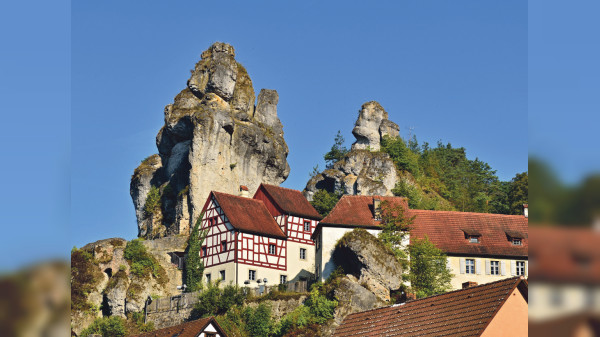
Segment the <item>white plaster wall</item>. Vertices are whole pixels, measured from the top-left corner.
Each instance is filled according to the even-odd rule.
[[[214,326],[213,326],[211,322],[204,330],[203,332],[199,334],[199,337],[206,337],[205,332],[212,333],[216,333],[217,331]],[[216,335],[217,337],[221,337],[221,335],[217,333]]]
[[[462,289],[462,283],[469,281],[478,283],[479,285],[517,276],[511,270],[511,265],[510,261],[525,261],[526,265],[526,278],[527,276],[527,260],[521,260],[496,258],[464,257],[448,256],[448,266],[453,276],[451,283],[453,290]],[[505,274],[495,275],[487,274],[486,269],[486,261],[500,261],[500,265],[504,264],[504,268]],[[475,261],[476,269],[475,274],[467,274],[465,273],[461,274],[460,269],[460,259],[474,259]],[[477,270],[478,262],[481,267],[481,270]],[[500,266],[500,271],[502,271],[502,266]]]
[[[235,262],[231,261],[231,262],[205,268],[204,275],[211,273],[211,281],[214,282],[220,278],[220,271],[225,269],[225,280],[221,282],[221,286],[223,286],[231,283],[235,284]],[[203,277],[203,282],[207,283],[206,282],[206,277]]]
[[[590,313],[600,314],[600,285],[596,286],[590,286],[575,284],[553,284],[541,282],[533,282],[529,288],[529,318],[532,320],[542,321],[548,319],[558,318],[579,313]],[[561,304],[553,303],[553,297],[558,295],[562,299]]]
[[[300,277],[304,277],[308,279],[313,277],[315,270],[315,246],[306,244],[288,241],[287,244],[287,270],[288,282],[295,281],[299,281]],[[306,249],[306,259],[301,261],[300,257],[300,248]]]

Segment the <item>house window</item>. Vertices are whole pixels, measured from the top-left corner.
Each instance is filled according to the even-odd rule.
[[[300,259],[305,260],[306,258],[306,249],[304,248],[300,248]]]
[[[204,257],[207,255],[207,246],[202,246],[201,252],[201,256]]]
[[[311,228],[310,223],[311,225],[310,221],[305,221],[304,224],[304,230],[305,232],[309,232],[310,230],[310,226]]]
[[[498,261],[491,261],[490,264],[490,274],[493,275],[500,275],[499,264],[501,263]]]
[[[465,263],[466,261],[465,268],[466,266],[465,273],[468,274],[475,274],[475,260],[473,259],[466,259]]]
[[[206,332],[204,334],[205,337],[216,337],[217,335],[216,333]]]
[[[208,283],[212,282],[211,281],[211,274],[209,273],[205,275],[207,282]]]
[[[479,237],[477,236],[470,236],[469,238],[469,242],[472,243],[479,243],[480,241],[479,242]]]
[[[516,275],[519,276],[524,276],[525,274],[525,262],[523,261],[517,261],[516,264]]]
[[[280,284],[284,284],[287,283],[287,275],[280,275]]]
[[[228,241],[225,240],[221,241],[221,246],[222,252],[226,252],[227,250],[227,242]]]
[[[276,245],[274,244],[269,244],[269,248],[268,250],[269,254],[274,255],[276,254]]]
[[[224,281],[225,281],[225,277],[226,273],[225,275],[225,270],[222,270],[218,273],[220,273],[220,279]]]
[[[512,240],[512,244],[515,245],[520,245],[518,246],[522,245],[521,239],[519,238],[513,238]]]
[[[249,280],[253,281],[256,280],[256,271],[254,270],[249,270]]]

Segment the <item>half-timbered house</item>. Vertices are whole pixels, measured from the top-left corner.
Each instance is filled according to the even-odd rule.
[[[281,276],[281,283],[295,281],[305,280],[313,277],[315,268],[315,247],[314,242],[311,237],[321,217],[315,209],[307,200],[300,191],[272,185],[265,184],[261,184],[252,198],[263,201],[268,211],[274,218],[287,237],[287,247],[288,255],[287,274]]]

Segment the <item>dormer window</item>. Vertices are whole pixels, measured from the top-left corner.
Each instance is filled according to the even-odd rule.
[[[480,236],[469,236],[469,242],[472,243],[478,243],[480,242],[479,237]]]
[[[513,245],[518,246],[522,246],[523,242],[522,241],[525,236],[522,232],[514,230],[506,230],[505,233],[508,239],[512,244]]]
[[[519,238],[513,238],[512,240],[512,244],[514,245],[518,245],[518,246],[522,245],[522,240]]]
[[[470,228],[463,228],[462,231],[464,232],[465,236],[469,243],[480,243],[481,233],[478,231],[474,229]]]

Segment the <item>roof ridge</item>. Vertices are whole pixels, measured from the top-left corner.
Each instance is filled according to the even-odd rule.
[[[284,189],[300,193],[302,194],[303,193],[299,190],[294,189],[286,187],[274,185],[271,184],[261,183],[261,185],[272,187]]]
[[[262,202],[262,200],[256,199],[251,198],[247,197],[240,196],[228,193],[216,191],[212,190],[211,193],[218,194],[230,197],[232,197],[244,200],[253,201],[257,201]]]
[[[491,216],[512,217],[516,217],[528,219],[521,215],[504,214],[492,213],[471,212],[459,211],[437,210],[430,210],[414,209],[410,209],[409,207],[409,211],[415,211],[431,213],[456,213],[465,214],[482,215]]]

